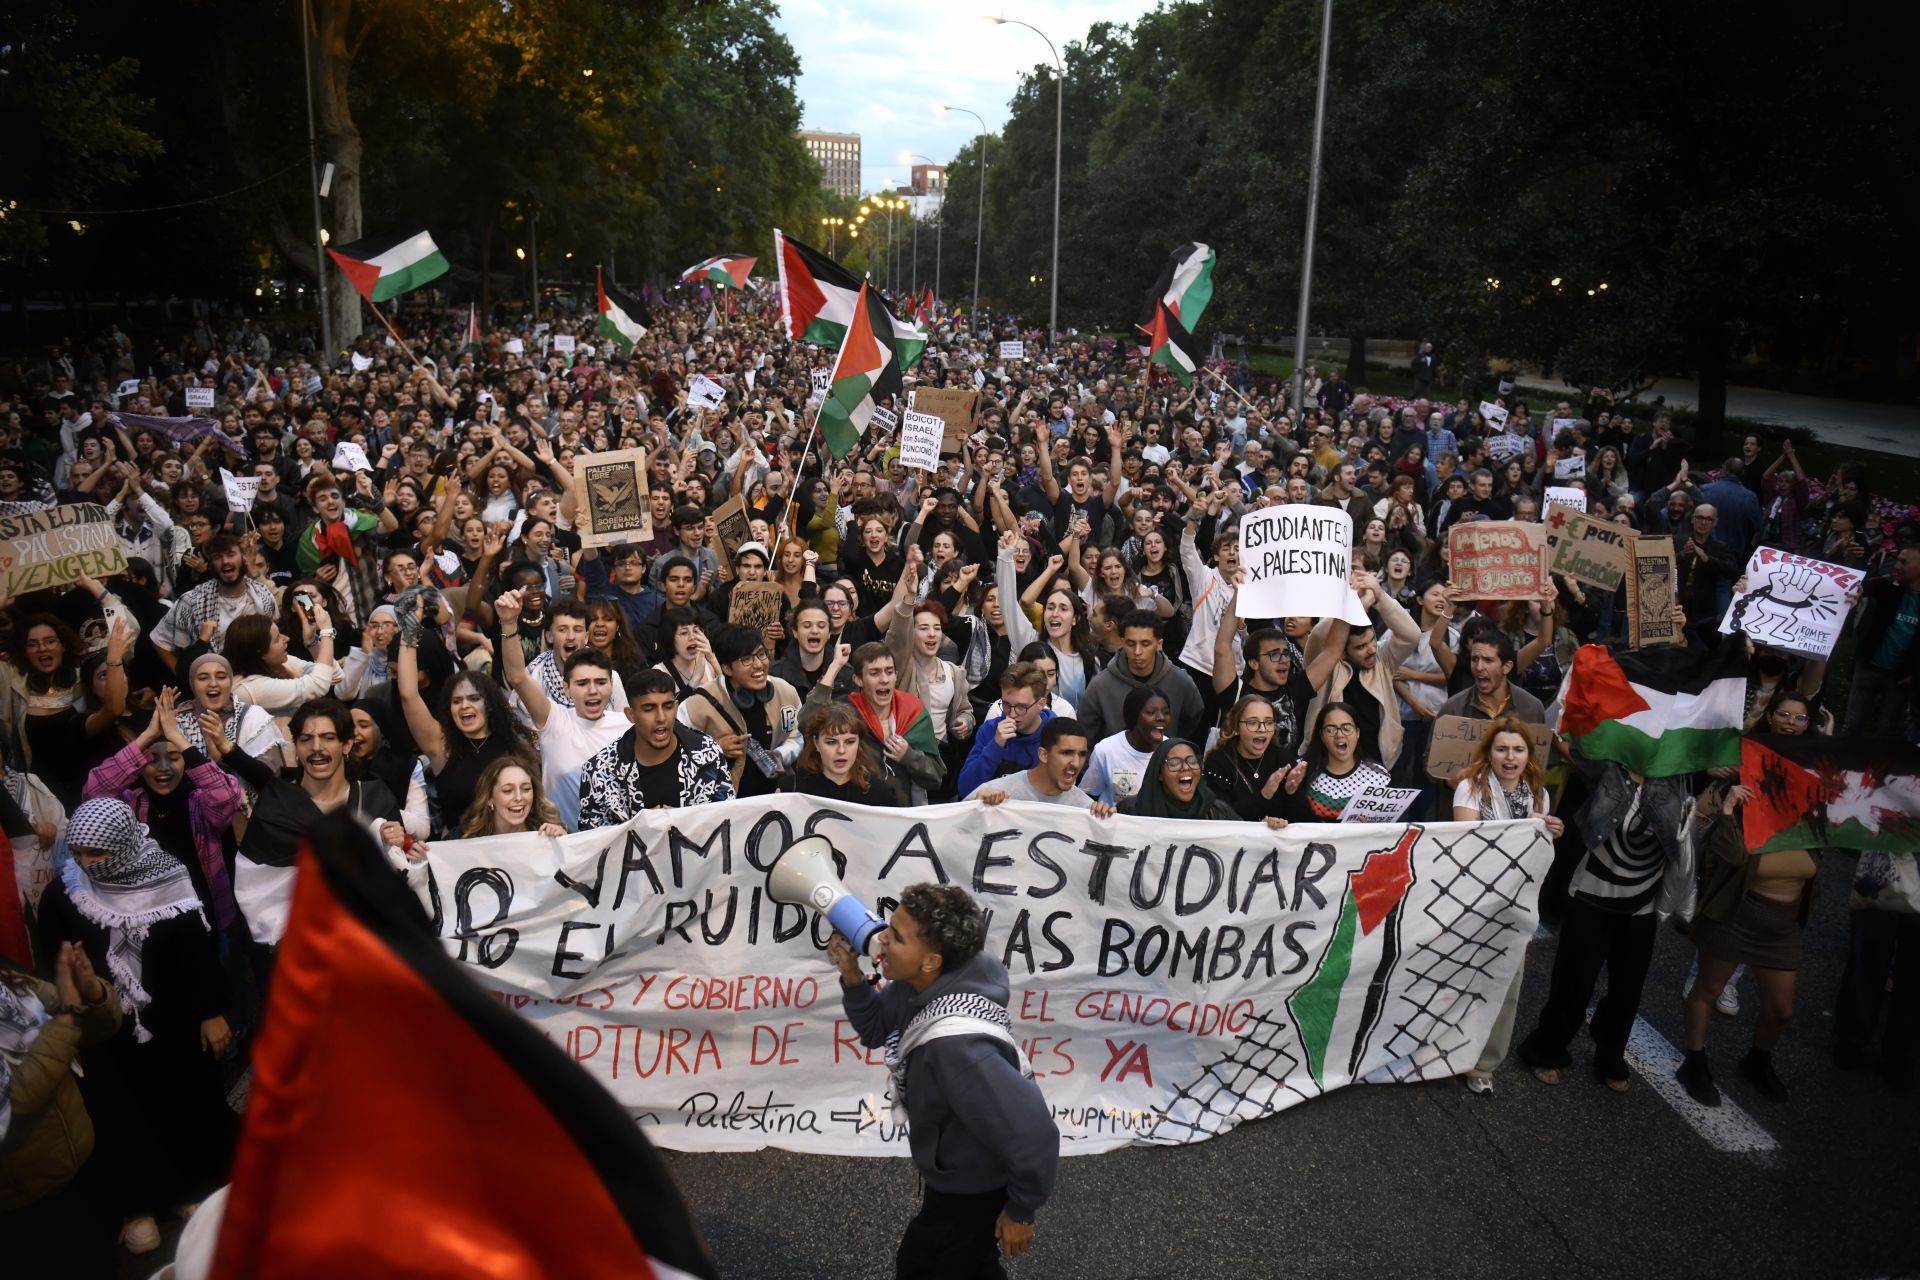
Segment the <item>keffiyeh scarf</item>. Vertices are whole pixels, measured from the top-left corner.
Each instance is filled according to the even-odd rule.
[[[199,722],[200,709],[197,703],[176,711],[176,723],[190,747],[197,749],[206,755],[206,741]],[[242,700],[237,693],[231,697],[231,708],[223,715],[223,731],[228,743],[239,744],[242,720],[250,704]]]
[[[0,1141],[4,1141],[10,1129],[11,1117],[10,1089],[12,1072],[24,1061],[50,1015],[31,987],[16,988],[6,980],[0,980]]]
[[[136,1041],[149,1042],[152,1034],[142,1025],[141,1015],[151,998],[142,983],[142,952],[152,924],[191,912],[200,916],[204,928],[207,921],[185,865],[159,847],[128,805],[117,799],[97,798],[81,803],[70,819],[64,837],[55,853],[55,862],[67,894],[83,918],[107,931],[107,966],[125,1014],[133,1020]],[[84,869],[71,852],[76,847],[106,852],[111,856]]]
[[[990,998],[972,993],[955,993],[931,999],[901,1030],[890,1033],[884,1047],[884,1058],[891,1080],[893,1107],[903,1115],[906,1109],[908,1060],[913,1051],[931,1040],[960,1035],[983,1035],[1001,1042],[1014,1049],[1022,1075],[1031,1078],[1032,1067],[1011,1033],[1011,1020],[1006,1008]]]

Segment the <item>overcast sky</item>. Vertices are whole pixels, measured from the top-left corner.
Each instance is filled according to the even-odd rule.
[[[911,175],[900,154],[910,150],[944,164],[979,131],[974,119],[959,112],[936,114],[934,104],[941,102],[973,109],[996,131],[1004,124],[1020,75],[1050,58],[1042,38],[1020,26],[989,24],[982,15],[1005,13],[1039,27],[1060,47],[1083,38],[1093,22],[1129,23],[1155,5],[1149,0],[1032,0],[1006,7],[997,0],[781,0],[777,25],[796,49],[803,69],[798,84],[805,128],[862,134],[863,190],[877,190],[889,179],[904,183]]]

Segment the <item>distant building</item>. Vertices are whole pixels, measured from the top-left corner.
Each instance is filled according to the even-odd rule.
[[[945,193],[946,185],[946,166],[935,164],[916,164],[912,166],[911,179],[911,194],[916,196]]]
[[[861,137],[857,134],[814,131],[802,131],[799,135],[803,143],[822,169],[822,187],[849,198],[857,198],[860,193]]]

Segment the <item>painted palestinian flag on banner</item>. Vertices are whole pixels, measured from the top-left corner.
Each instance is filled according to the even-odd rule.
[[[328,253],[343,274],[370,303],[378,304],[420,287],[445,274],[450,268],[427,230],[393,236],[363,238],[350,244],[329,248]]]
[[[1192,336],[1166,303],[1160,302],[1155,305],[1154,319],[1148,329],[1147,351],[1149,359],[1167,369],[1184,384],[1191,385],[1197,368],[1201,362]]]
[[[1424,829],[1410,825],[1394,846],[1367,854],[1360,870],[1351,872],[1332,935],[1312,976],[1289,997],[1286,1003],[1298,1029],[1309,1072],[1324,1090],[1359,1078],[1359,1068],[1383,1015],[1389,982],[1401,954],[1400,931],[1404,905],[1416,879],[1411,854]]]
[[[603,272],[596,268],[597,283],[598,333],[614,343],[622,356],[630,355],[635,343],[648,332],[645,321],[649,313],[643,301],[605,283]]]
[[[1673,648],[1628,652],[1590,644],[1578,648],[1563,696],[1559,729],[1587,759],[1613,761],[1646,777],[1677,776],[1709,768],[1738,766],[1741,759],[1740,733],[1745,703],[1745,655],[1742,643],[1722,643],[1706,655]]]
[[[885,394],[879,390],[889,368],[894,368],[894,383],[899,379],[893,347],[876,336],[886,325],[886,314],[876,295],[863,283],[858,294],[818,417],[821,440],[834,459],[845,459],[864,434],[876,403]]]
[[[791,339],[828,347],[839,347],[854,310],[854,301],[863,283],[824,254],[774,230],[782,320]],[[922,357],[928,336],[920,326],[900,319],[885,303],[876,298],[889,323],[882,331],[891,334],[898,372],[913,369]]]
[[[1744,834],[1751,853],[1826,847],[1905,853],[1920,849],[1920,751],[1893,741],[1799,735],[1762,734],[1741,742],[1741,783],[1753,794],[1742,806]]]
[[[1196,331],[1213,292],[1211,280],[1216,253],[1206,244],[1188,243],[1178,247],[1170,256],[1148,297],[1141,321],[1142,327],[1151,327],[1156,306],[1163,303],[1189,333]]]
[[[590,1073],[450,955],[411,890],[384,865],[364,830],[339,814],[323,820],[299,856],[293,900],[263,1018],[253,1041],[251,1091],[222,1212],[195,1215],[180,1243],[180,1273],[230,1280],[248,1277],[487,1275],[656,1277],[660,1280],[716,1280],[719,1272],[688,1208],[645,1132]]]
[[[744,289],[757,258],[740,254],[721,254],[683,270],[680,280],[682,284],[707,283],[720,288]]]

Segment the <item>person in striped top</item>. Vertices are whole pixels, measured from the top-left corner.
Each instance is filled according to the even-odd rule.
[[[1323,705],[1307,739],[1305,757],[1290,770],[1283,785],[1288,795],[1286,819],[1290,822],[1338,822],[1350,800],[1370,787],[1390,785],[1390,774],[1380,761],[1375,743],[1364,731],[1352,705],[1337,700]]]

